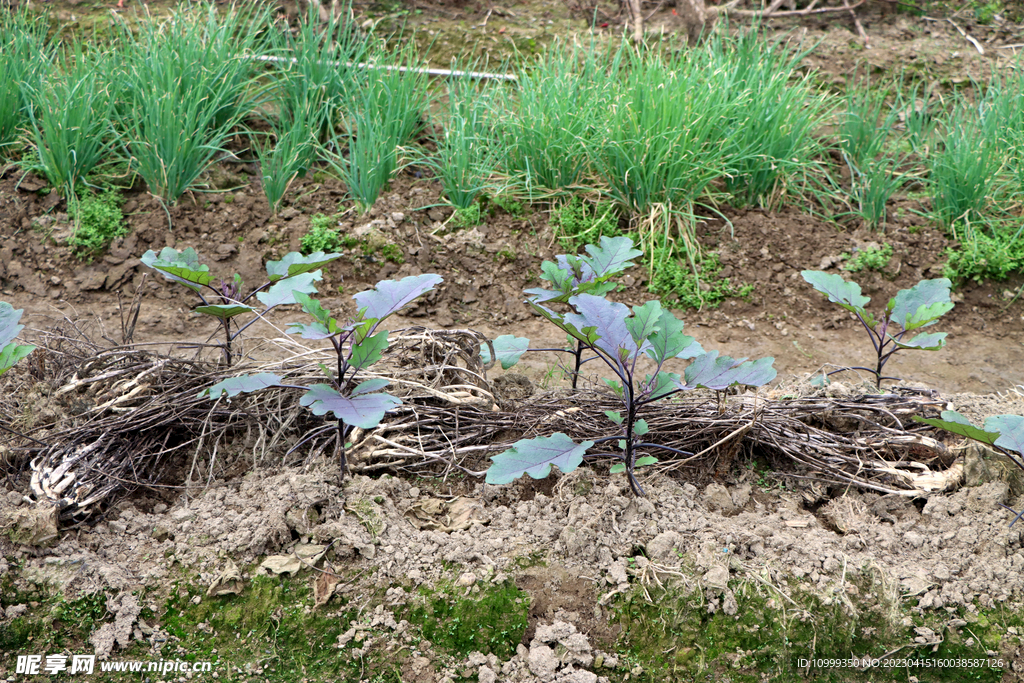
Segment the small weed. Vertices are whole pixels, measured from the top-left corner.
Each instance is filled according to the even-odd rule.
[[[380,248],[380,254],[386,261],[390,261],[397,264],[401,264],[405,262],[403,250],[397,244],[387,244]]]
[[[357,241],[348,235],[343,237],[338,229],[336,219],[322,214],[316,214],[310,220],[310,227],[300,241],[300,249],[302,253],[307,255],[318,251],[329,252],[336,250],[341,246],[348,246],[345,241]]]
[[[869,247],[862,250],[855,250],[853,255],[842,253],[839,257],[847,262],[843,268],[849,272],[860,272],[864,270],[883,272],[888,265],[893,253],[892,245],[886,243],[879,247]]]
[[[515,250],[510,247],[506,247],[499,251],[495,256],[495,262],[512,262],[516,261],[517,257]]]
[[[613,204],[609,202],[602,202],[595,204],[587,203],[579,197],[575,197],[552,212],[550,222],[563,248],[572,251],[579,251],[586,243],[597,243],[601,236],[613,237],[621,234],[618,227],[618,217]]]
[[[460,228],[471,228],[482,223],[482,212],[479,204],[474,203],[465,208],[456,208],[450,222],[453,227]]]
[[[975,15],[979,24],[990,24],[1003,9],[1002,4],[999,0],[991,0],[983,4],[979,2],[975,4]]]
[[[121,209],[124,200],[120,193],[113,189],[109,189],[99,194],[90,193],[80,199],[71,201],[73,213],[77,224],[75,230],[68,239],[68,243],[77,256],[86,258],[94,256],[104,251],[113,239],[126,234],[128,230],[124,223],[124,217]]]
[[[518,218],[522,217],[525,212],[524,206],[522,202],[515,200],[503,195],[498,195],[490,198],[490,203],[493,207],[501,210],[513,217]]]
[[[653,276],[649,285],[649,291],[654,294],[663,296],[672,301],[673,305],[683,308],[717,307],[724,299],[735,296],[746,297],[753,291],[753,285],[745,284],[738,287],[734,286],[729,279],[716,277],[722,268],[717,254],[711,253],[704,254],[697,264],[697,269],[700,274],[699,281],[690,265],[679,258],[674,258],[669,249],[661,248],[655,250]]]

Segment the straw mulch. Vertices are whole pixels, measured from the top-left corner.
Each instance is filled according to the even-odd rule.
[[[85,520],[117,497],[141,487],[188,489],[255,467],[299,464],[341,455],[334,421],[316,417],[298,404],[300,392],[280,388],[213,402],[199,392],[226,377],[267,371],[282,375],[290,385],[324,382],[323,367],[335,367],[334,354],[303,346],[298,338],[264,340],[244,350],[242,361],[229,368],[201,357],[220,358],[215,350],[203,345],[189,358],[180,346],[96,343],[71,321],[42,335],[37,352],[7,376],[0,412],[0,457],[7,463],[9,486],[30,479],[33,498],[56,505],[64,522]],[[650,441],[693,454],[684,456],[658,450],[659,464],[641,472],[684,472],[697,478],[726,473],[736,457],[766,457],[785,475],[914,496],[955,485],[962,471],[950,451],[910,417],[917,414],[933,414],[943,406],[928,393],[793,397],[764,392],[719,397],[711,392],[650,406],[642,414],[650,426]],[[377,429],[350,433],[346,456],[350,471],[359,473],[404,472],[482,476],[490,458],[520,439],[563,432],[578,440],[614,436],[615,428],[603,411],[621,408],[610,394],[592,388],[572,395],[563,390],[534,393],[528,380],[508,374],[489,378],[478,353],[483,337],[474,331],[412,329],[394,332],[385,358],[360,379],[378,376],[392,380],[388,391],[404,401]]]

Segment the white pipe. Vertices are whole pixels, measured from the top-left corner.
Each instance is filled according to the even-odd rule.
[[[464,77],[483,80],[517,81],[517,76],[513,74],[497,74],[482,72],[416,67],[393,66],[346,62],[345,66],[349,68],[372,69],[416,73],[439,77]],[[272,56],[254,56],[254,60],[268,62],[287,62],[296,63],[298,59]]]

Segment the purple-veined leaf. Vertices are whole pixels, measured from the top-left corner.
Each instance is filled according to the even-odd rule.
[[[325,339],[333,336],[337,332],[331,333],[326,326],[319,322],[307,323],[309,324],[295,323],[290,323],[290,327],[285,331],[289,334],[300,334],[303,339],[315,340]]]
[[[888,335],[897,347],[903,349],[934,350],[938,350],[944,347],[947,333],[922,333],[917,335],[912,339],[908,341],[899,341]]]
[[[331,412],[338,419],[349,425],[366,429],[372,429],[380,423],[387,411],[395,408],[402,403],[400,399],[386,394],[374,393],[348,397],[343,396],[332,387],[326,384],[313,384],[300,399],[300,404],[309,407],[314,414],[319,416]]]
[[[540,437],[518,441],[509,449],[498,455],[492,457],[492,465],[487,469],[486,483],[498,485],[509,483],[527,473],[534,479],[540,479],[548,476],[552,465],[556,465],[564,473],[572,472],[580,465],[587,450],[594,445],[594,441],[586,441],[577,445],[565,433],[556,433],[549,437]]]
[[[869,303],[870,298],[862,295],[860,287],[857,283],[845,281],[840,275],[827,273],[820,271],[805,270],[801,272],[802,277],[815,289],[828,297],[829,301],[837,304],[844,308],[862,316],[869,327],[873,327],[876,323],[873,317],[867,313],[864,307]]]
[[[209,272],[209,267],[199,263],[198,255],[193,248],[189,247],[180,252],[170,247],[164,247],[159,254],[152,250],[147,251],[141,258],[142,263],[162,273],[166,279],[177,282],[197,292],[215,279]]]
[[[324,265],[339,258],[342,254],[319,251],[305,256],[298,252],[291,252],[287,254],[279,261],[270,261],[265,265],[270,282],[277,282],[282,279],[319,269]]]
[[[909,289],[901,290],[889,303],[890,319],[905,329],[914,329],[930,324],[954,307],[950,297],[951,280],[945,278],[924,280]]]
[[[389,385],[390,381],[383,378],[374,378],[360,383],[350,392],[353,397],[378,391]]]
[[[565,313],[564,321],[587,334],[588,343],[592,344],[615,358],[620,358],[619,349],[624,350],[629,358],[639,350],[626,325],[626,319],[630,311],[624,304],[611,302],[604,298],[588,294],[580,294],[569,299],[569,303],[579,312]],[[593,328],[593,332],[587,333],[587,328]]]
[[[649,374],[645,376],[645,386],[649,388],[639,398],[650,401],[656,400],[666,395],[676,391],[680,388],[679,380],[682,378],[679,374],[663,371],[659,371],[653,379]]]
[[[1008,451],[1015,452],[1024,458],[1024,417],[1015,415],[999,415],[985,419],[985,432],[999,432],[999,437],[993,444]]]
[[[776,378],[777,372],[772,366],[774,358],[768,357],[753,361],[722,356],[716,351],[711,351],[695,359],[684,371],[685,383],[678,383],[679,387],[686,390],[703,388],[720,391],[737,384],[749,386],[761,386]]]
[[[512,335],[501,335],[491,342],[496,358],[500,362],[502,369],[506,370],[514,366],[528,349],[530,340]],[[487,343],[481,343],[481,360],[486,365],[491,362],[490,351]]]
[[[194,309],[197,312],[222,319],[228,319],[246,312],[251,312],[254,308],[240,304],[228,304],[226,305],[209,305],[199,306]]]
[[[310,294],[315,294],[317,290],[313,283],[323,278],[320,270],[297,275],[278,282],[265,291],[256,294],[259,301],[269,308],[281,305],[299,303],[295,293]]]
[[[365,338],[361,341],[353,344],[351,354],[348,361],[355,369],[363,369],[368,367],[379,361],[382,356],[383,351],[388,347],[388,332],[386,330]]]
[[[677,358],[690,359],[704,353],[703,347],[691,337],[682,333],[684,324],[669,311],[663,309],[660,313],[657,330],[647,338],[649,345],[646,349],[646,354],[660,364],[670,358]]]
[[[19,345],[12,342],[0,347],[0,376],[21,360],[30,354],[37,347],[33,345]]]
[[[23,309],[14,309],[12,305],[6,302],[0,302],[0,347],[3,347],[19,335],[24,326],[18,323],[23,314]]]
[[[585,248],[589,255],[580,257],[592,270],[598,278],[606,278],[633,265],[632,259],[643,255],[642,251],[633,248],[633,242],[629,237],[623,236],[611,238],[602,235],[599,246],[588,244]]]
[[[243,375],[226,379],[202,391],[198,395],[199,399],[205,396],[211,399],[218,399],[225,393],[229,399],[241,393],[250,393],[281,384],[281,378],[271,373],[259,373],[254,375]]]
[[[915,421],[926,424],[990,445],[994,444],[1001,435],[997,432],[988,430],[988,423],[985,430],[973,425],[966,417],[955,411],[941,411],[941,419],[912,416]]]
[[[416,276],[408,276],[399,281],[382,281],[373,289],[358,293],[354,296],[360,316],[362,320],[379,322],[396,312],[443,281],[441,276],[434,274],[423,274]]]
[[[637,346],[643,345],[648,339],[659,327],[662,310],[660,302],[656,300],[652,300],[641,306],[632,307],[633,315],[625,320],[626,327]]]

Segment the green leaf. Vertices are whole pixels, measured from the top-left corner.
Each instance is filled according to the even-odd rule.
[[[897,340],[890,335],[887,335],[894,343],[898,348],[905,349],[932,350],[938,350],[944,347],[947,333],[922,333],[917,335],[911,340],[902,342]]]
[[[1001,435],[997,432],[984,430],[971,424],[967,418],[954,411],[942,411],[941,419],[925,418],[918,416],[912,416],[915,421],[930,425],[989,445],[994,444]]]
[[[993,444],[1008,451],[1012,451],[1024,457],[1024,417],[1013,415],[1000,415],[987,418],[985,422],[985,431],[990,432],[999,432],[999,437]]]
[[[620,450],[625,451],[626,449],[626,445],[627,443],[625,439],[621,439],[617,441],[617,444]]]
[[[342,254],[319,251],[305,256],[298,252],[291,252],[287,254],[279,261],[269,261],[266,265],[268,276],[271,282],[277,282],[282,279],[319,269],[324,265],[340,258]]]
[[[662,311],[660,301],[654,300],[646,303],[642,306],[632,306],[633,316],[625,320],[626,327],[638,347],[643,345],[658,328]]]
[[[323,308],[318,301],[302,291],[296,291],[293,295],[296,302],[302,306],[303,310],[325,326],[328,326],[331,319],[328,309]]]
[[[501,365],[502,369],[506,370],[514,366],[528,349],[530,341],[528,338],[517,337],[513,335],[501,335],[491,342],[496,356]],[[486,365],[491,362],[489,345],[481,342],[481,360]]]
[[[321,271],[314,271],[292,276],[273,285],[266,291],[257,293],[256,298],[268,308],[296,303],[300,303],[296,296],[298,294],[315,294],[317,290],[313,283],[322,279]]]
[[[639,419],[634,423],[633,430],[634,434],[641,436],[646,435],[649,431],[649,427],[645,419]]]
[[[611,389],[615,394],[621,397],[623,396],[623,388],[621,383],[615,380],[611,380],[606,378],[601,378]]]
[[[386,330],[364,339],[360,342],[353,345],[351,357],[349,359],[349,363],[357,369],[364,369],[379,361],[382,356],[383,351],[388,347],[388,332]]]
[[[659,462],[657,458],[653,456],[643,456],[635,461],[634,467],[638,468],[655,464]]]
[[[240,304],[229,304],[225,305],[209,305],[199,306],[194,309],[196,312],[208,315],[222,319],[229,319],[235,316],[254,310],[252,307]]]
[[[891,308],[890,319],[905,329],[914,329],[930,324],[954,307],[950,297],[951,280],[945,278],[921,281],[910,289],[901,290],[889,304]]]
[[[623,424],[623,418],[620,412],[608,410],[603,413],[614,423],[617,424]]]
[[[646,350],[647,355],[660,364],[671,358],[691,359],[704,353],[703,347],[691,337],[682,333],[684,323],[679,320],[668,310],[662,310],[658,321],[657,330],[647,338],[649,346]]]
[[[281,378],[271,373],[260,373],[253,375],[243,375],[226,379],[200,392],[197,397],[201,398],[205,396],[211,399],[218,399],[225,393],[229,399],[241,393],[250,393],[281,384]]]
[[[0,352],[0,376],[21,360],[30,354],[36,347],[32,345],[19,345],[11,343],[4,346]]]
[[[485,483],[500,485],[509,483],[526,473],[535,480],[548,476],[552,465],[558,466],[561,472],[568,473],[576,469],[582,461],[586,451],[595,444],[592,440],[577,444],[564,433],[557,433],[549,437],[540,437],[518,441],[509,449],[498,455],[492,457],[492,465],[488,468]]]
[[[617,474],[625,472],[625,463],[618,463],[611,466],[609,470],[609,474]]]
[[[679,382],[681,378],[679,374],[663,371],[659,371],[654,379],[653,387],[652,384],[652,379],[649,374],[645,376],[645,384],[650,387],[649,392],[646,396],[640,397],[649,400],[656,400],[679,389]]]
[[[209,267],[199,263],[199,258],[194,249],[190,247],[181,252],[170,247],[166,247],[158,254],[152,250],[147,251],[141,258],[142,263],[161,272],[166,279],[175,281],[197,292],[204,286],[209,285],[215,278],[209,272]]]
[[[848,310],[861,315],[869,327],[873,327],[876,323],[873,317],[868,314],[864,307],[869,303],[870,298],[862,295],[860,287],[856,282],[847,282],[839,274],[829,274],[822,271],[805,270],[801,272],[802,277],[815,289],[828,297],[829,301],[835,303]]]

